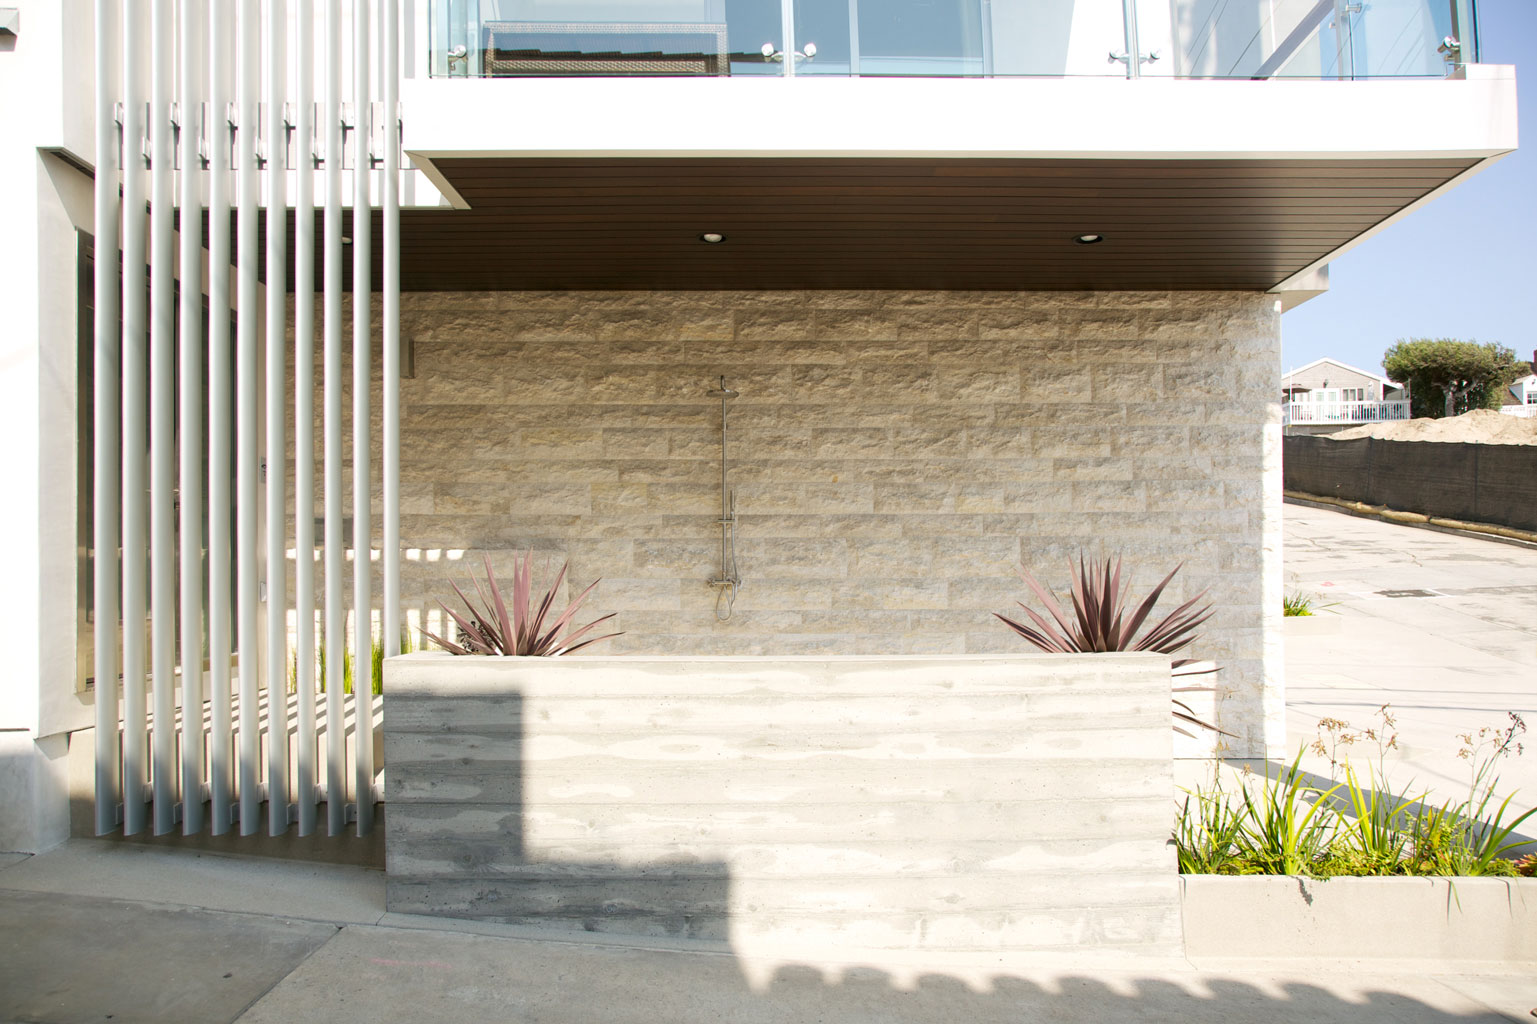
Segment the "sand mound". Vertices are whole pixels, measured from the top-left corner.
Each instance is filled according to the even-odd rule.
[[[1343,440],[1372,437],[1386,440],[1528,445],[1537,445],[1537,418],[1527,418],[1505,415],[1492,410],[1476,410],[1457,417],[1437,419],[1421,418],[1364,425],[1328,435],[1332,439]]]

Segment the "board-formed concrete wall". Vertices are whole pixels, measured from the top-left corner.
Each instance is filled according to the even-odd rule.
[[[823,941],[848,946],[945,949],[1102,947],[1165,954],[1179,951],[1178,875],[1168,838],[1173,789],[1167,658],[1146,655],[897,657],[492,659],[420,654],[388,662],[385,679],[387,903],[390,909],[516,924],[729,940],[737,947]]]
[[[1247,293],[825,292],[414,293],[403,296],[402,330],[414,375],[402,381],[402,535],[408,551],[403,592],[410,620],[438,615],[436,603],[488,553],[500,572],[525,548],[558,566],[566,558],[577,584],[603,579],[588,605],[594,614],[615,611],[624,635],[597,650],[618,654],[938,654],[1024,651],[1023,643],[993,618],[1027,595],[1015,572],[1022,562],[1055,587],[1065,585],[1070,558],[1123,552],[1139,594],[1177,564],[1184,566],[1165,599],[1169,607],[1207,587],[1217,609],[1191,654],[1220,664],[1221,718],[1233,754],[1279,752],[1283,729],[1279,637],[1265,638],[1265,618],[1280,622],[1279,320],[1272,297]],[[738,567],[745,582],[729,622],[718,622],[707,579],[720,573],[720,405],[707,394],[721,376],[742,395],[730,404],[731,483],[736,493]]]

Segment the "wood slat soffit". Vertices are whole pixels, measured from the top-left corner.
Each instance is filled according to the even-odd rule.
[[[668,159],[554,159],[476,158],[433,161],[472,208],[402,211],[402,286],[408,290],[869,288],[966,289],[1269,289],[1464,172],[1476,159],[1278,160]],[[1074,237],[1089,231],[1106,236],[1100,245],[1075,245]],[[707,230],[728,236],[725,244],[705,245],[698,237]]]

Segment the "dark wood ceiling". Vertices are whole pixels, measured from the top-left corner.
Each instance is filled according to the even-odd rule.
[[[1038,289],[1269,289],[1469,168],[1474,159],[1286,160],[896,159],[604,159],[446,158],[433,161],[472,208],[402,211],[401,282],[405,290],[847,288]],[[1098,245],[1076,245],[1073,237],[1088,231],[1106,236]],[[698,239],[706,231],[721,232],[728,241],[713,246]]]

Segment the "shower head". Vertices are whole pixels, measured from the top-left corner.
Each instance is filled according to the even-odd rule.
[[[719,377],[719,385],[717,389],[712,389],[707,393],[712,397],[716,397],[724,399],[734,398],[739,396],[739,392],[728,388],[725,384],[724,377]]]

